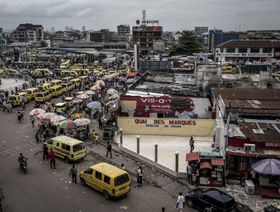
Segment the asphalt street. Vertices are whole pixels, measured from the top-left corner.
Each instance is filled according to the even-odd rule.
[[[42,144],[37,144],[34,137],[35,129],[31,125],[28,114],[33,107],[33,103],[29,103],[26,109],[25,119],[22,123],[18,123],[16,115],[17,108],[11,113],[0,111],[0,188],[2,188],[5,196],[4,205],[4,212],[61,212],[65,211],[70,212],[110,212],[114,211],[153,212],[160,212],[162,207],[166,207],[166,212],[176,211],[176,199],[162,190],[151,185],[146,185],[140,188],[134,185],[131,191],[126,197],[115,200],[107,200],[99,193],[88,187],[83,187],[78,180],[78,184],[72,184],[69,175],[71,164],[66,164],[64,161],[57,159],[57,170],[50,169],[49,162],[42,160]],[[97,162],[101,162],[102,158],[89,156],[77,164],[78,172]],[[24,156],[28,157],[28,170],[26,176],[19,168],[17,160],[20,151]],[[184,211],[194,211],[186,207]]]

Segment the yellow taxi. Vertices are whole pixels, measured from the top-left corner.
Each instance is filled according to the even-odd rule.
[[[49,139],[46,143],[49,151],[52,148],[56,156],[63,159],[65,162],[74,161],[78,161],[83,159],[86,155],[86,148],[83,142],[79,140],[66,136],[59,136]]]
[[[48,101],[51,97],[51,95],[49,91],[41,91],[37,93],[35,97],[35,101],[41,103]]]
[[[9,101],[11,102],[12,106],[17,106],[21,105],[21,99],[23,98],[25,103],[29,102],[28,101],[27,96],[27,92],[20,92],[13,95],[10,95],[8,98]]]
[[[50,82],[51,86],[52,87],[57,86],[61,84],[62,82],[62,80],[53,80]]]
[[[49,89],[49,90],[51,94],[52,97],[57,97],[63,94],[63,90],[62,86],[54,86]]]
[[[87,185],[99,191],[103,194],[106,199],[110,199],[112,197],[117,197],[124,196],[130,191],[131,187],[131,180],[127,172],[124,170],[110,164],[103,162],[94,165],[85,170],[80,173],[80,180],[83,185]]]
[[[51,84],[49,83],[42,83],[44,84],[40,84],[38,87],[39,89],[43,91],[47,91],[51,86]]]
[[[27,92],[27,97],[28,101],[32,101],[31,100],[35,99],[35,97],[39,89],[37,88],[27,88],[29,89],[25,89],[26,94]]]

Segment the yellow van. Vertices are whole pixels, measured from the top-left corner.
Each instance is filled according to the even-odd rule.
[[[35,97],[35,101],[41,103],[48,101],[51,97],[51,95],[49,91],[40,91],[39,93],[38,91]]]
[[[71,79],[72,81],[73,77],[64,77],[61,79],[63,83],[67,83],[70,82]]]
[[[68,91],[70,91],[74,89],[75,85],[73,82],[69,82],[67,83],[63,83],[60,85],[64,88],[65,92]]]
[[[78,77],[81,81],[82,82],[86,81],[88,78],[88,76],[81,76],[79,77]]]
[[[47,91],[51,86],[51,84],[49,83],[42,83],[44,84],[40,84],[38,87],[39,89],[43,91]]]
[[[64,101],[63,104],[61,101],[60,103],[56,103],[55,106],[55,112],[59,114],[64,113],[65,113],[67,109],[67,105]]]
[[[61,84],[62,82],[62,80],[53,80],[50,82],[51,86],[52,87],[57,86]]]
[[[37,88],[29,88],[24,91],[27,92],[27,97],[28,101],[30,101],[34,99],[35,99],[35,97],[39,89]]]
[[[12,95],[11,94],[8,98],[9,101],[11,102],[12,106],[17,106],[21,105],[21,99],[22,97],[20,96],[23,96],[25,100],[25,103],[29,102],[28,101],[27,96],[27,92],[22,92]]]
[[[87,185],[103,193],[104,196],[107,200],[111,197],[118,197],[126,195],[130,190],[131,188],[131,180],[127,172],[124,170],[107,163],[103,162],[94,165],[85,170],[80,173],[80,180],[83,185]]]
[[[75,87],[79,87],[81,83],[81,79],[77,78],[75,79],[70,80],[71,83],[72,81],[75,85]]]
[[[63,71],[65,70],[61,71],[61,76],[64,77],[77,77],[78,76],[77,72],[73,71]]]
[[[49,90],[51,94],[52,97],[57,97],[63,94],[63,90],[62,86],[53,86],[55,87],[51,87]]]
[[[67,107],[67,109],[71,108],[73,105],[72,101],[74,100],[74,97],[66,97],[64,100],[65,103]]]
[[[86,148],[83,142],[79,140],[66,136],[59,136],[49,139],[46,143],[49,151],[52,148],[55,153],[56,156],[61,158],[64,159],[65,162],[82,160],[86,155]]]

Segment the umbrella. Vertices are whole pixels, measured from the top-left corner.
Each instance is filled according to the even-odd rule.
[[[44,112],[46,113],[39,114],[37,117],[38,119],[43,120],[49,120],[53,117],[58,115],[57,114],[52,112]]]
[[[129,79],[125,82],[128,84],[130,84],[134,83],[135,79],[133,78]]]
[[[109,95],[118,94],[119,96],[119,92],[116,90],[112,88],[111,88],[107,90],[107,94]]]
[[[89,120],[91,119],[83,118],[79,118],[75,120],[74,119],[74,124],[75,122],[76,126],[85,126],[89,125],[91,121]]]
[[[102,80],[98,80],[97,82],[96,80],[96,85],[98,85],[98,87],[105,87],[105,82]]]
[[[54,116],[50,118],[50,122],[52,123],[56,123],[66,120],[67,118],[63,116],[59,115],[55,116]]]
[[[89,95],[94,95],[95,93],[95,92],[91,90],[87,90],[87,92],[86,90],[84,94]]]
[[[256,172],[260,174],[267,175],[269,175],[280,176],[280,160],[278,159],[264,159],[252,164],[252,169]]]
[[[101,88],[97,85],[90,87],[90,90],[95,91],[101,90],[99,89]]]
[[[116,94],[111,95],[109,98],[109,100],[118,99],[121,97],[119,95],[115,93]]]
[[[72,100],[72,103],[82,103],[84,101],[82,99],[76,98]]]
[[[81,94],[76,97],[83,100],[85,100],[89,98],[91,98],[86,94]]]
[[[44,110],[40,108],[36,108],[32,110],[31,111],[29,114],[31,116],[36,116],[40,114],[45,113],[45,110]]]
[[[68,120],[61,121],[59,125],[61,127],[59,128],[68,129],[72,129],[77,128],[76,124],[71,120],[67,119]]]
[[[89,102],[87,105],[87,107],[91,109],[100,108],[102,107],[101,103],[98,101],[91,101],[93,102]]]

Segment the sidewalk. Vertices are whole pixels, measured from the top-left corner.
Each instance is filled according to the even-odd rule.
[[[139,166],[141,165],[143,169],[144,176],[143,181],[143,187],[146,184],[150,184],[163,190],[169,194],[173,197],[177,197],[178,193],[181,192],[187,193],[190,188],[188,188],[186,180],[182,180],[178,181],[173,176],[172,178],[162,173],[154,167],[152,167],[142,161],[140,162],[136,159],[122,151],[117,145],[113,144],[112,147],[112,159],[109,157],[106,158],[106,147],[104,143],[94,144],[89,143],[91,142],[86,142],[89,153],[94,153],[99,155],[105,161],[121,167],[121,164],[124,164],[125,168],[129,173],[133,181],[136,181],[136,172]],[[137,186],[136,183],[133,185]]]

